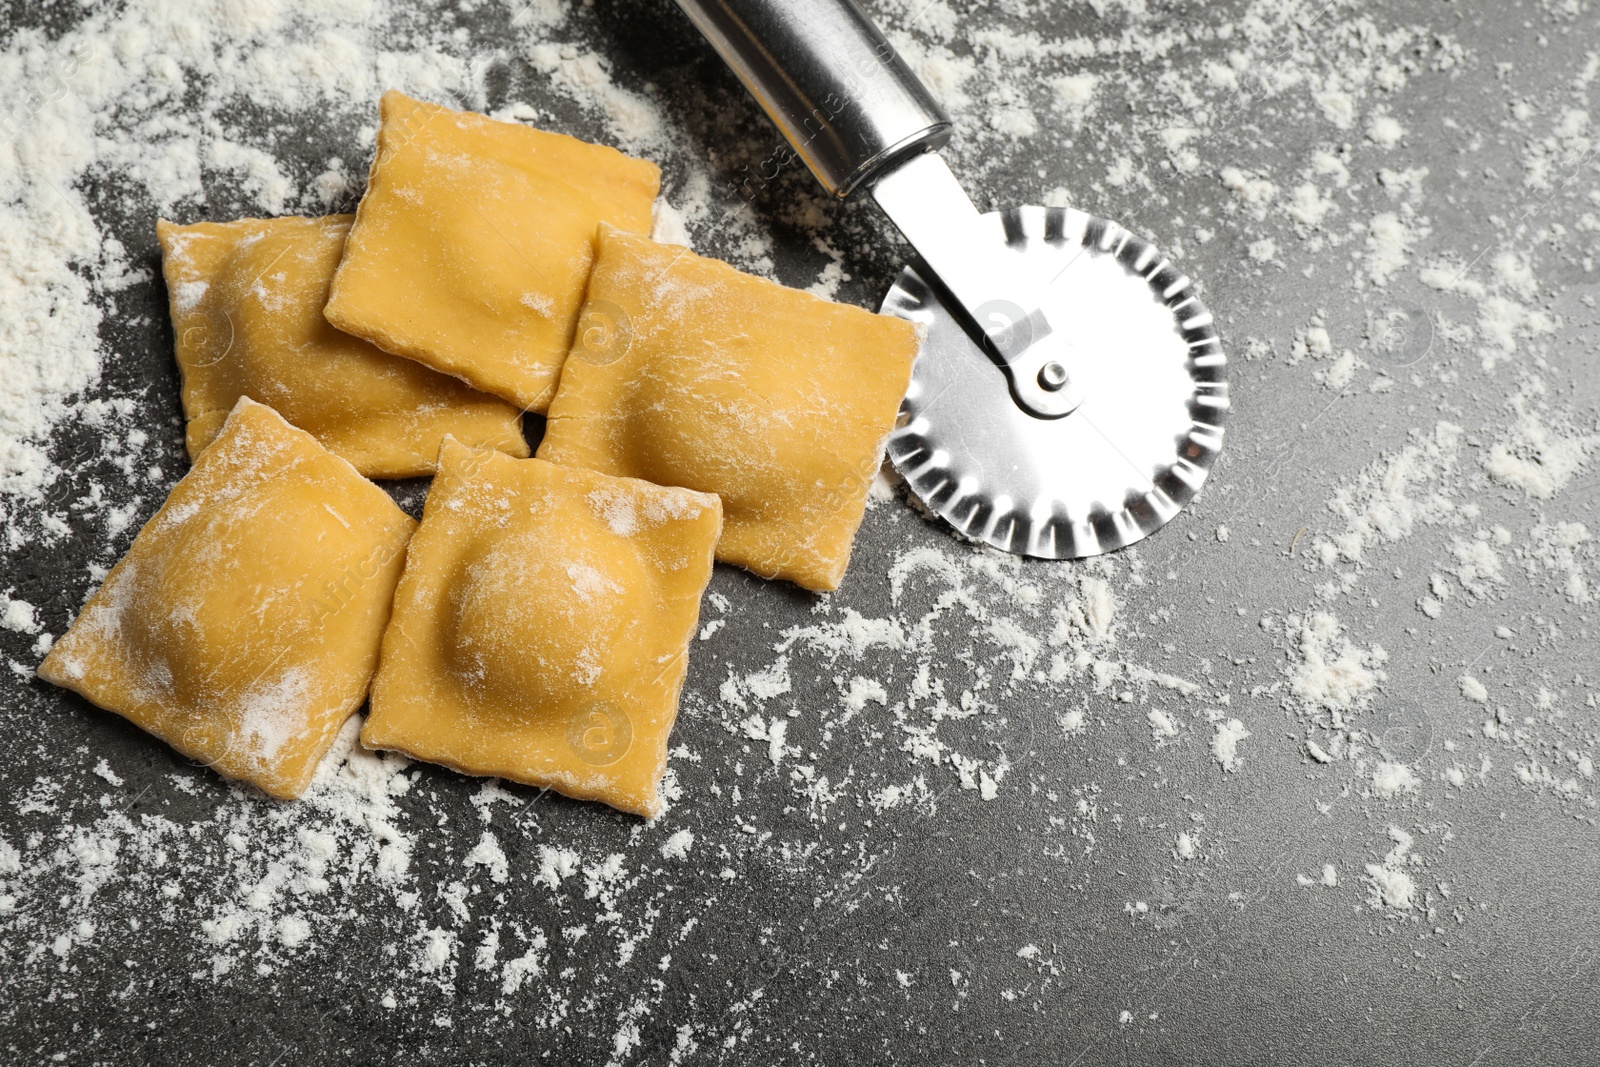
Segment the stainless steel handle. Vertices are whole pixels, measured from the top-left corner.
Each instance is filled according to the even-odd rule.
[[[951,121],[872,20],[851,0],[677,0],[678,4],[730,66],[819,181],[832,194],[843,199],[907,155],[940,147],[950,139]]]

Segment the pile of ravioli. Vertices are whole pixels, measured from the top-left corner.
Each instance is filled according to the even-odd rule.
[[[661,174],[655,165],[609,148],[387,93],[367,190],[355,215],[159,225],[192,465],[40,666],[39,675],[127,718],[190,757],[281,799],[300,796],[347,718],[368,704],[361,742],[477,775],[496,775],[652,818],[662,810],[660,785],[702,597],[716,559],[814,590],[837,589],[920,342],[911,324],[788,289],[648,237]],[[419,524],[370,479],[433,476]],[[522,432],[525,411],[547,418],[535,457]]]

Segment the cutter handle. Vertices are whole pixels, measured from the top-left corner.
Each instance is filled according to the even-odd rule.
[[[678,4],[738,76],[828,193],[843,199],[907,155],[942,147],[951,136],[951,121],[869,16],[852,0],[677,0]]]

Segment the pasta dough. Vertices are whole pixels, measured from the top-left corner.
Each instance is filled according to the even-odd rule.
[[[591,266],[597,225],[603,221],[628,230],[648,231],[661,174],[654,164],[569,137],[415,101],[392,91],[383,96],[377,153],[325,314],[333,325],[538,413],[546,410],[567,351]]]
[[[350,225],[350,215],[313,219],[294,217],[182,226],[157,222],[183,387],[188,450],[192,460],[212,441],[240,395],[266,403],[370,477],[409,477],[431,473],[444,434],[523,457],[529,454],[516,408],[412,361],[386,353],[329,325],[321,313]]]
[[[361,741],[469,773],[500,776],[651,817],[661,811],[660,784],[702,593],[710,577],[722,511],[716,497],[467,448],[447,440],[395,601]]]
[[[242,397],[212,444],[177,485],[39,668],[39,676],[125,717],[185,754],[278,797],[294,797],[303,792],[339,729],[364,700],[414,523],[378,488],[267,407]]]
[[[913,324],[794,291],[677,248],[604,227],[578,333],[537,455],[554,462],[719,494],[727,516],[717,558],[817,590],[836,589],[847,566],[851,546],[920,343]]]

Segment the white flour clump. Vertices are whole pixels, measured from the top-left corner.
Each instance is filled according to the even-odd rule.
[[[1242,763],[1238,753],[1239,744],[1251,735],[1239,719],[1230,719],[1216,725],[1210,746],[1213,759],[1227,772],[1236,772]]]
[[[38,617],[37,609],[29,602],[11,597],[8,591],[0,594],[0,626],[17,633],[31,635],[40,633],[42,626]]]
[[[1365,864],[1365,878],[1368,888],[1367,901],[1371,907],[1407,911],[1419,905],[1417,886],[1407,868],[1418,859],[1410,854],[1413,836],[1401,828],[1391,825],[1387,830],[1393,846],[1380,863]]]
[[[1368,139],[1382,148],[1391,149],[1400,144],[1405,135],[1405,131],[1401,124],[1390,115],[1380,112],[1375,112],[1370,121],[1366,131]]]
[[[1582,522],[1537,523],[1531,531],[1531,544],[1524,554],[1525,565],[1531,576],[1550,574],[1559,581],[1562,594],[1574,604],[1587,605],[1594,602],[1592,584],[1585,567],[1584,556],[1593,557],[1595,540],[1589,528]]]
[[[1292,617],[1287,621],[1300,659],[1288,668],[1291,693],[1305,710],[1337,727],[1344,725],[1346,713],[1363,708],[1385,676],[1382,667],[1388,656],[1380,645],[1363,650],[1349,640],[1337,618],[1326,612],[1317,612],[1303,620]]]
[[[1416,793],[1421,782],[1412,769],[1406,764],[1387,760],[1379,763],[1373,771],[1372,780],[1373,791],[1377,796],[1386,798],[1405,793]]]
[[[1544,391],[1536,381],[1513,397],[1510,405],[1515,417],[1511,427],[1496,440],[1483,460],[1484,470],[1497,482],[1520,489],[1530,497],[1545,500],[1555,496],[1587,465],[1591,456],[1600,446],[1600,430],[1585,432],[1577,429],[1570,421],[1541,410],[1536,406],[1536,397]]]
[[[1394,212],[1383,212],[1373,218],[1369,226],[1367,241],[1368,253],[1366,263],[1369,280],[1376,286],[1387,286],[1396,273],[1409,262],[1411,253],[1420,235],[1413,228],[1401,215]]]
[[[682,860],[687,858],[695,840],[695,836],[692,830],[685,828],[674,832],[662,845],[660,849],[662,856],[668,859]]]

